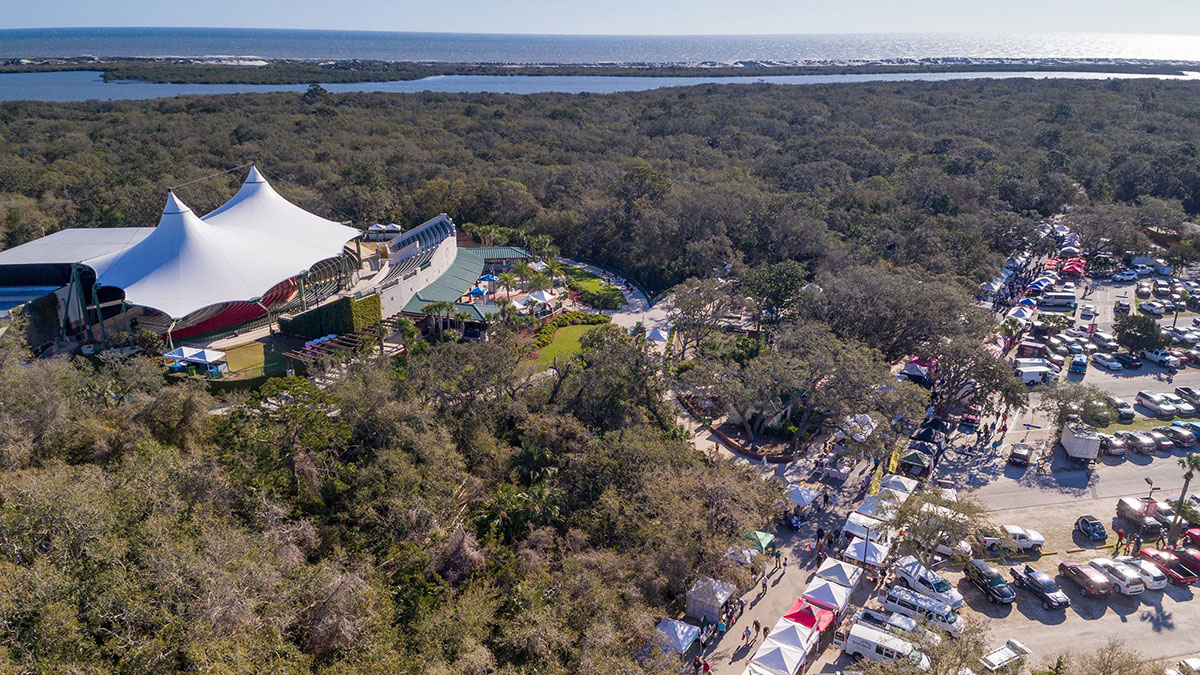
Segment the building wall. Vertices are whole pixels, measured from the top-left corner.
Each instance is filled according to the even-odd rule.
[[[383,317],[389,317],[399,313],[410,300],[421,290],[441,276],[453,263],[457,254],[457,240],[453,237],[448,237],[439,243],[433,256],[429,267],[423,270],[418,270],[415,275],[402,280],[397,284],[381,292],[381,309]]]

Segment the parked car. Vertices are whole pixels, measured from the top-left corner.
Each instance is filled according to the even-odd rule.
[[[908,555],[902,558],[895,563],[893,568],[901,583],[917,592],[949,605],[953,610],[961,607],[964,601],[962,596],[951,584],[938,574],[924,566],[915,556]]]
[[[1175,407],[1165,400],[1162,394],[1146,390],[1142,390],[1137,393],[1137,402],[1149,410],[1157,416],[1165,418],[1172,418],[1177,415],[1177,411]]]
[[[1100,520],[1091,515],[1083,515],[1078,518],[1075,524],[1075,530],[1079,532],[1091,541],[1101,541],[1107,539],[1107,532]]]
[[[1132,569],[1140,576],[1144,585],[1147,590],[1160,590],[1166,587],[1168,583],[1166,575],[1152,562],[1130,556],[1118,556],[1112,559]]]
[[[1195,574],[1200,575],[1200,549],[1185,546],[1175,548],[1172,551],[1182,564]]]
[[[1109,580],[1113,587],[1119,594],[1128,596],[1139,595],[1145,591],[1145,587],[1140,575],[1133,569],[1107,558],[1097,558],[1089,561],[1089,565],[1099,571]]]
[[[1165,393],[1161,395],[1166,402],[1174,406],[1179,416],[1188,417],[1196,416],[1197,408],[1181,397],[1173,393]]]
[[[1088,304],[1083,306],[1080,310],[1080,317],[1085,319],[1095,317],[1097,314],[1097,310],[1096,306],[1092,304]]]
[[[1062,609],[1070,606],[1070,600],[1055,581],[1047,574],[1037,570],[1026,564],[1020,569],[1015,567],[1010,569],[1010,573],[1016,585],[1033,593],[1042,603],[1043,609]]]
[[[1114,436],[1125,441],[1127,448],[1132,451],[1143,454],[1153,454],[1157,449],[1157,445],[1153,438],[1143,432],[1137,431],[1132,432],[1128,431],[1117,431]]]
[[[1173,552],[1153,548],[1143,547],[1139,553],[1139,557],[1156,565],[1165,575],[1170,583],[1174,585],[1188,585],[1196,582],[1198,578],[1196,573],[1183,564]]]
[[[1163,434],[1170,438],[1174,444],[1178,447],[1186,448],[1195,446],[1197,441],[1195,435],[1191,431],[1176,425],[1155,427],[1154,430]]]
[[[1113,435],[1107,434],[1099,434],[1101,438],[1100,449],[1101,454],[1113,456],[1123,456],[1126,454],[1127,446],[1124,440]]]
[[[1122,282],[1133,281],[1139,277],[1135,271],[1126,269],[1128,270],[1122,270],[1113,274],[1111,278],[1112,281]]]
[[[1131,404],[1124,400],[1116,396],[1108,395],[1107,401],[1111,407],[1115,409],[1118,420],[1123,421],[1130,421],[1136,418],[1136,412]]]
[[[1161,524],[1150,515],[1147,516],[1148,506],[1142,499],[1127,497],[1117,500],[1116,516],[1125,520],[1128,526],[1124,527],[1127,536],[1140,535],[1144,541],[1156,540],[1164,533]]]
[[[1104,598],[1112,593],[1112,584],[1100,571],[1084,563],[1076,561],[1063,561],[1058,567],[1060,573],[1080,587],[1085,596],[1096,598]]]
[[[1111,371],[1118,371],[1123,369],[1121,362],[1109,353],[1099,352],[1092,355],[1092,361],[1097,364]]]
[[[1165,427],[1156,427],[1147,432],[1155,441],[1159,451],[1169,452],[1173,450],[1175,445],[1171,438],[1161,431]]]
[[[1017,466],[1028,466],[1034,454],[1034,449],[1026,444],[1018,443],[1013,445],[1008,457],[1007,462]]]
[[[1113,357],[1120,362],[1125,370],[1135,370],[1143,368],[1143,362],[1133,354],[1125,353],[1113,353]]]
[[[1200,404],[1200,391],[1188,386],[1181,386],[1174,389],[1174,394],[1191,404],[1195,405]]]
[[[1139,304],[1138,307],[1141,311],[1156,317],[1161,317],[1164,313],[1163,305],[1155,301],[1147,301]]]
[[[911,639],[915,642],[931,642],[936,644],[941,642],[941,636],[924,628],[914,619],[900,614],[867,608],[864,608],[855,613],[852,618],[853,623],[863,623],[891,633],[906,639]]]
[[[1173,426],[1181,428],[1191,432],[1195,436],[1200,440],[1200,422],[1181,420],[1177,420],[1172,422],[1171,426]]]
[[[1184,532],[1183,537],[1184,541],[1195,547],[1200,547],[1200,527],[1190,527]]]
[[[1015,601],[1016,597],[1015,591],[1007,582],[1001,573],[988,563],[980,559],[972,559],[964,567],[964,574],[966,578],[983,592],[989,601],[994,604],[1009,604]]]
[[[1181,363],[1178,359],[1165,350],[1142,350],[1142,356],[1148,360],[1166,368],[1176,368],[1180,367]]]
[[[1114,313],[1121,313],[1126,314],[1130,312],[1131,308],[1130,303],[1126,301],[1118,301],[1114,306]]]

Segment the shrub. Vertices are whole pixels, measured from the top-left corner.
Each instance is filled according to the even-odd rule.
[[[358,300],[348,297],[344,297],[327,304],[289,318],[280,318],[279,324],[281,332],[289,336],[306,339],[312,339],[329,334],[348,334],[367,327],[381,320],[381,302],[379,296],[374,294]]]
[[[534,342],[534,349],[542,349],[551,343],[558,328],[573,325],[596,325],[611,322],[611,317],[601,314],[572,311],[558,316],[548,321],[539,328],[535,335]]]

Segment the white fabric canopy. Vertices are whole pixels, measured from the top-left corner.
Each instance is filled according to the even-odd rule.
[[[553,302],[557,296],[545,290],[539,290],[529,295],[528,298],[544,304],[548,304]]]
[[[856,537],[845,549],[844,556],[852,560],[876,567],[882,566],[888,555],[889,547],[873,541],[869,542]]]
[[[653,341],[662,342],[666,342],[668,339],[666,335],[657,327],[650,331],[647,335],[647,339]]]
[[[687,651],[690,646],[698,637],[700,633],[699,627],[671,618],[665,618],[660,621],[655,630],[656,642],[662,647],[682,653]]]
[[[858,512],[853,512],[848,515],[843,528],[844,531],[856,537],[876,541],[888,541],[888,526],[881,521]]]
[[[257,169],[252,166],[241,188],[229,201],[204,217],[204,221],[221,228],[230,227],[250,229],[304,243],[326,252],[322,259],[338,255],[344,245],[359,234],[358,230],[317,216],[289,202],[276,192]],[[384,227],[388,232],[400,229],[393,224]]]
[[[802,598],[815,605],[840,613],[848,605],[851,592],[849,588],[825,579],[814,578],[802,594]]]
[[[184,362],[205,364],[207,365],[217,363],[225,359],[225,352],[218,350],[181,346],[163,354],[164,357],[172,360]]]
[[[890,474],[882,479],[880,483],[880,488],[888,488],[906,495],[910,495],[917,489],[919,482],[914,479],[901,476],[894,474]]]
[[[817,642],[819,637],[816,632],[798,623],[782,617],[771,630],[769,640],[777,643],[795,648],[807,654]]]
[[[177,320],[207,306],[225,302],[255,300],[266,294],[271,288],[309,269],[315,263],[339,255],[345,243],[357,235],[357,230],[326,221],[281,199],[254,169],[238,195],[203,221],[170,192],[157,228],[138,243],[117,253],[86,261],[96,272],[98,285],[123,289],[127,303],[157,309]]]
[[[773,675],[794,675],[804,663],[805,654],[797,649],[767,639],[759,648],[751,662],[751,666],[754,666]]]
[[[896,516],[896,505],[876,495],[870,495],[864,499],[862,503],[856,508],[856,512],[880,521],[890,521]]]
[[[789,485],[786,492],[787,499],[798,506],[805,507],[809,506],[818,496],[817,492],[808,488],[796,485]]]
[[[848,588],[853,589],[862,577],[862,569],[855,566],[832,558],[826,557],[816,572],[816,578],[824,579]]]

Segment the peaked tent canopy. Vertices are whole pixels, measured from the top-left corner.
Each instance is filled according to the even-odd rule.
[[[714,624],[720,616],[724,605],[737,588],[733,584],[705,577],[701,577],[686,594],[686,615],[701,619],[707,619]]]
[[[666,342],[668,339],[666,335],[658,328],[656,327],[649,332],[646,336],[648,340],[659,342]]]
[[[539,290],[529,295],[528,298],[543,304],[550,304],[556,300],[557,296],[554,294],[544,290]]]
[[[785,493],[788,500],[797,505],[802,507],[806,507],[813,503],[818,497],[818,493],[814,490],[796,485],[789,485]]]
[[[855,512],[879,521],[889,521],[893,520],[896,514],[896,505],[876,495],[870,495],[864,499],[862,503],[857,507]]]
[[[817,632],[798,623],[781,617],[771,630],[769,640],[798,649],[805,653],[809,653],[820,637]]]
[[[671,650],[682,653],[686,652],[701,633],[699,627],[671,618],[663,618],[655,628],[655,643],[667,650]]]
[[[862,539],[854,538],[844,551],[844,556],[851,560],[875,567],[881,567],[888,556],[889,547],[874,541],[868,542]]]
[[[774,540],[775,536],[766,532],[758,531],[752,531],[745,536],[746,539],[752,542],[757,546],[759,550],[765,552]]]
[[[861,569],[853,565],[827,557],[819,567],[816,573],[816,577],[853,589],[861,579],[862,573]]]
[[[888,488],[895,491],[910,495],[916,490],[920,483],[917,480],[893,474],[883,477],[880,483],[880,488]]]
[[[794,675],[805,662],[805,654],[798,649],[777,643],[773,643],[767,640],[759,648],[751,662],[752,665],[777,675]]]
[[[831,611],[814,606],[802,598],[796,600],[791,607],[782,617],[818,632],[826,630],[832,623],[835,617]]]
[[[209,349],[204,349],[193,347],[181,346],[161,355],[165,358],[176,361],[209,365],[221,362],[225,360],[225,352],[219,350]]]
[[[203,218],[207,222],[220,228],[233,227],[257,230],[267,234],[305,243],[326,252],[322,259],[338,255],[345,244],[360,234],[358,230],[317,216],[287,201],[273,189],[256,167],[252,166],[241,188],[230,200]],[[386,231],[396,231],[400,229],[393,224],[385,227]],[[300,270],[293,270],[293,275]]]
[[[849,588],[825,579],[816,578],[811,581],[801,596],[811,603],[839,613],[848,605],[851,592]]]

